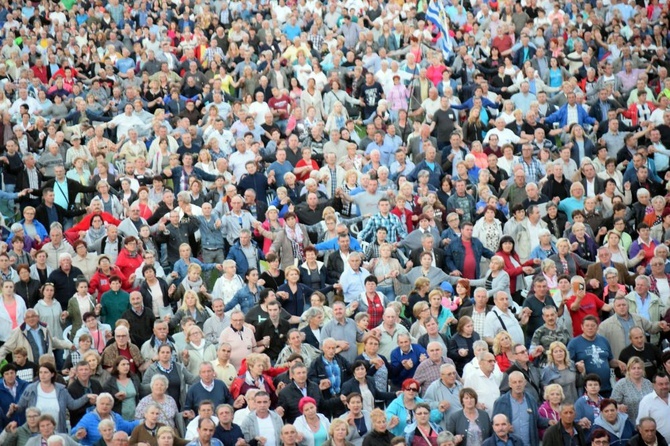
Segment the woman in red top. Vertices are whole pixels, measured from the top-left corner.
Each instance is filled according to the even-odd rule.
[[[522,290],[524,274],[530,275],[535,273],[535,266],[540,264],[540,259],[530,259],[524,263],[521,263],[518,255],[515,251],[515,240],[510,236],[506,235],[501,238],[499,243],[499,247],[496,254],[504,259],[504,270],[510,277],[510,293],[516,303],[521,305],[523,300],[520,294]]]
[[[296,165],[294,169],[294,173],[299,181],[303,182],[309,178],[310,178],[310,173],[314,170],[319,171],[319,166],[315,161],[311,159],[311,148],[302,148],[302,158]]]
[[[510,367],[515,358],[515,356],[512,348],[513,346],[512,338],[507,331],[501,331],[495,336],[493,344],[493,351],[497,363],[500,369],[503,373]]]

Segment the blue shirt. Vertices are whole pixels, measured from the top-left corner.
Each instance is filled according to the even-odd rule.
[[[68,189],[67,178],[62,182],[58,182],[60,181],[55,180],[53,189],[55,196],[55,203],[67,210],[69,208]]]
[[[643,302],[639,294],[635,293],[635,298],[637,306],[637,314],[648,320],[651,320],[649,312],[651,303],[651,297],[648,293],[646,298]]]
[[[609,361],[613,359],[613,355],[608,341],[603,336],[597,335],[593,341],[589,341],[581,335],[569,341],[568,348],[571,360],[574,362],[584,361],[586,373],[595,373],[601,378],[601,390],[607,391],[611,390]]]
[[[514,428],[514,433],[521,438],[524,445],[526,446],[530,446],[530,435],[529,431],[530,425],[530,417],[528,405],[524,396],[521,403],[511,396],[510,398],[512,409],[512,418],[511,422]]]
[[[364,281],[370,274],[365,268],[360,267],[358,272],[352,271],[354,270],[347,266],[342,274],[340,278],[340,283],[342,286],[342,291],[344,295],[344,299],[347,304],[350,303],[356,299],[365,291]],[[330,255],[339,255],[338,251]]]

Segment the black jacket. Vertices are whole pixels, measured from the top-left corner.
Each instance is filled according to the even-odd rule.
[[[70,380],[67,388],[69,393],[73,399],[77,399],[87,394],[92,393],[98,395],[103,391],[102,386],[97,380],[90,378],[88,388],[85,388],[78,379],[75,378]],[[89,408],[94,406],[87,401],[81,408],[74,410],[69,410],[71,423],[78,423],[81,418],[85,415]],[[135,389],[139,389],[138,385]]]
[[[15,283],[15,292],[24,299],[26,304],[27,308],[34,308],[34,307],[41,297],[40,292],[41,284],[39,280],[34,279],[30,278],[28,282],[20,280]]]
[[[300,330],[305,336],[304,342],[312,346],[317,349],[321,349],[319,341],[313,333],[309,326],[306,326]]]
[[[291,327],[291,326],[287,320],[280,318],[278,326],[276,328],[269,318],[257,326],[255,336],[257,341],[262,340],[267,335],[270,339],[270,345],[265,351],[272,361],[276,361],[281,351],[287,344],[287,334]]]
[[[116,413],[121,414],[123,400],[119,400],[114,396],[122,389],[119,389],[117,381],[115,377],[111,377],[107,382],[103,384],[103,391],[111,394],[114,398],[114,402],[113,411]],[[137,375],[131,375],[130,378],[132,382],[136,389],[140,390],[140,382]],[[140,393],[137,391],[135,397],[135,403],[139,402]]]
[[[384,433],[380,433],[374,430],[364,437],[363,441],[362,446],[390,446],[392,440],[394,436],[387,429]]]
[[[543,439],[543,446],[564,446],[563,436],[562,434],[563,428],[560,422],[552,426],[551,426],[545,431]],[[579,425],[575,424],[574,427],[577,432],[576,442],[577,446],[587,446],[586,438],[582,429]]]
[[[634,436],[628,441],[628,446],[646,446],[645,442],[642,439],[639,434]],[[658,432],[656,432],[656,436],[657,446],[668,446],[668,443],[666,439]]]
[[[445,255],[443,250],[434,246],[433,250],[433,254],[435,258],[436,268],[444,270],[445,268]],[[415,266],[421,265],[420,259],[421,255],[424,251],[423,247],[419,247],[410,253],[410,259]]]
[[[145,280],[143,280],[139,290],[142,295],[144,307],[150,310],[148,311],[153,311],[153,298],[150,287]],[[169,286],[165,280],[159,277],[157,277],[163,296],[163,305],[167,306],[172,304],[168,295],[168,290]],[[177,310],[174,307],[173,310]]]
[[[153,325],[156,319],[151,309],[145,306],[142,315],[138,315],[130,308],[125,311],[122,315],[123,319],[127,320],[132,328],[130,331],[130,335],[132,343],[140,347],[148,340],[150,339],[153,334]]]
[[[340,254],[340,250],[335,250],[328,256],[327,267],[327,283],[331,285],[337,283],[339,283],[339,279],[344,270],[345,266],[344,262]]]
[[[68,208],[72,209],[75,203],[76,198],[79,193],[97,193],[96,184],[92,183],[91,186],[85,186],[78,182],[72,179],[66,178],[67,182],[68,194],[67,200],[69,205]],[[55,183],[55,178],[45,182],[42,187],[42,190],[49,187],[57,191],[58,187]]]
[[[551,198],[555,197],[559,197],[561,200],[570,197],[570,188],[573,183],[564,177],[561,183],[556,182],[553,174],[549,175],[547,181],[542,188],[541,193],[546,196]]]
[[[82,215],[86,213],[86,209],[76,209],[68,210],[63,208],[55,203],[53,205],[56,209],[58,221],[59,223],[64,224],[66,218],[72,218],[76,216]],[[36,212],[35,219],[38,221],[49,231],[50,225],[46,205],[43,203],[36,208]]]
[[[388,392],[377,389],[373,378],[366,376],[367,386],[374,398],[376,407],[383,409],[385,405],[389,403],[397,397],[395,393],[391,392]],[[342,384],[341,393],[344,395],[348,395],[355,392],[360,394],[360,384],[354,377]]]
[[[340,395],[342,395],[342,387],[337,395],[333,395],[330,388],[322,391],[322,413],[327,417],[338,417],[345,412],[345,408],[340,399]],[[311,364],[308,375],[309,380],[318,386],[321,380],[328,379],[323,354],[316,359]],[[343,384],[351,378],[351,366],[345,358],[337,353],[334,358],[338,365],[340,370],[341,382]]]
[[[55,293],[54,298],[60,303],[62,308],[67,308],[69,299],[76,293],[76,279],[83,275],[83,273],[79,268],[72,266],[69,274],[64,273],[61,268],[55,269],[49,276],[49,282],[54,283]]]
[[[293,382],[289,382],[279,393],[278,405],[285,409],[283,419],[285,424],[293,423],[301,414],[298,408],[298,404],[303,395],[299,388],[293,383]],[[321,406],[322,398],[318,385],[308,380],[307,383],[307,396],[314,398],[320,411],[322,410]]]

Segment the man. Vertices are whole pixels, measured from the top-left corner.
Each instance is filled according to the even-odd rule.
[[[226,386],[222,381],[215,378],[216,374],[211,363],[204,362],[200,365],[199,372],[200,381],[194,384],[189,389],[184,404],[185,415],[191,419],[195,417],[194,409],[199,407],[200,403],[206,400],[212,401],[217,406],[220,404],[230,404],[237,409],[241,408],[245,405],[244,398],[241,394],[235,401],[230,392]]]
[[[236,263],[236,273],[241,276],[245,275],[249,268],[254,268],[259,269],[259,261],[266,259],[261,249],[252,240],[251,231],[247,229],[242,229],[239,233],[239,239],[231,248],[226,259],[234,260]]]
[[[631,438],[628,443],[631,446],[667,446],[668,443],[661,433],[657,431],[656,427],[657,423],[652,417],[641,417],[637,423],[637,428],[638,434]]]
[[[309,372],[309,380],[317,384],[322,394],[322,413],[327,416],[337,417],[344,413],[344,406],[340,398],[341,393],[341,385],[351,377],[351,366],[342,356],[336,353],[337,345],[337,341],[332,338],[326,338],[322,343],[322,354],[311,364]]]
[[[266,304],[269,317],[256,327],[255,337],[258,343],[266,342],[267,347],[264,351],[274,363],[277,359],[281,350],[285,347],[288,333],[291,327],[290,323],[286,320],[280,317],[281,307],[278,301],[274,300]]]
[[[421,264],[421,257],[424,252],[431,254],[432,258],[431,266],[442,269],[444,268],[444,251],[436,247],[434,235],[430,232],[422,235],[421,240],[421,247],[413,250],[410,254],[410,260],[417,266]],[[408,306],[408,313],[412,315],[412,308]]]
[[[228,343],[219,344],[217,351],[217,358],[211,361],[210,362],[214,368],[217,379],[221,380],[229,389],[237,376],[237,370],[230,362],[230,358],[232,350],[232,346]],[[218,337],[217,342],[218,344]]]
[[[185,435],[184,436],[185,440],[192,440],[197,438],[198,433],[197,428],[199,423],[201,419],[206,418],[211,419],[218,428],[219,421],[214,412],[215,408],[213,402],[208,400],[204,400],[199,404],[198,409],[198,415],[189,422],[187,426]],[[223,404],[219,406],[226,406]],[[232,422],[232,416],[231,419]]]
[[[387,239],[390,243],[394,244],[407,237],[407,230],[398,217],[390,212],[391,208],[390,202],[386,197],[379,200],[378,206],[379,212],[368,219],[363,230],[359,233],[357,238],[359,242],[362,241],[371,242],[373,235],[379,227],[386,227],[388,235]]]
[[[530,345],[530,354],[535,358],[540,358],[540,364],[546,364],[546,355],[549,350],[550,345],[555,341],[559,341],[566,345],[572,338],[572,333],[563,327],[558,325],[558,316],[556,308],[552,306],[546,306],[542,308],[542,315],[544,323],[533,333]]]
[[[454,364],[452,359],[443,357],[443,346],[438,342],[431,342],[426,346],[427,357],[419,363],[412,377],[421,384],[421,396],[425,393],[430,384],[431,384],[439,379],[441,366],[445,364]],[[401,340],[405,337],[399,337],[399,345]]]
[[[65,339],[60,339],[53,337],[46,324],[40,322],[38,312],[34,309],[27,309],[24,316],[25,322],[16,328],[12,330],[10,336],[0,349],[0,359],[3,359],[10,353],[21,347],[25,348],[28,353],[28,360],[36,363],[43,354],[52,354],[54,349],[61,349],[68,350],[73,349],[73,344]]]
[[[640,427],[642,419],[649,417],[655,419],[657,424],[656,428],[659,434],[666,439],[670,437],[670,402],[668,396],[670,389],[670,379],[666,372],[659,372],[653,379],[653,392],[644,396],[640,402],[638,416],[636,423]]]
[[[506,415],[498,414],[492,418],[492,426],[494,431],[494,435],[485,440],[482,444],[482,446],[496,446],[500,445],[511,446],[522,446],[523,444],[522,440],[516,435],[511,433],[512,431],[512,427]]]
[[[302,398],[306,396],[313,398],[316,402],[318,408],[322,407],[322,401],[321,391],[317,383],[308,380],[308,368],[301,362],[293,365],[290,370],[291,379],[291,383],[287,384],[279,393],[278,406],[284,409],[284,413],[283,418],[286,424],[293,423],[301,414],[299,407],[299,403]]]
[[[653,323],[639,315],[630,313],[629,308],[629,304],[626,297],[619,295],[614,298],[613,306],[615,315],[602,321],[598,329],[598,334],[606,338],[609,343],[614,357],[619,358],[622,351],[629,346],[629,341],[635,326],[645,331],[643,333],[655,334],[670,330],[666,321],[662,321]]]
[[[152,336],[154,328],[155,316],[152,310],[145,307],[141,292],[132,291],[129,298],[130,306],[122,315],[122,318],[128,321],[130,325],[133,329],[131,333],[131,342],[135,345],[143,346]]]
[[[169,223],[165,224],[165,218],[158,223],[158,230],[156,236],[156,242],[167,244],[167,260],[172,266],[180,259],[179,252],[179,247],[184,243],[189,244],[190,236],[196,232],[199,228],[198,221],[192,216],[185,215],[183,220],[180,216],[179,210],[174,210],[169,213]]]
[[[378,354],[390,361],[392,352],[397,346],[399,337],[404,334],[409,334],[409,332],[403,325],[399,323],[399,315],[393,307],[387,307],[384,311],[382,324],[375,328],[373,332],[378,339],[380,344]]]
[[[75,210],[76,197],[80,194],[93,193],[97,192],[95,183],[85,187],[82,183],[66,177],[65,167],[62,165],[54,166],[54,172],[55,178],[44,183],[43,190],[50,187],[54,193],[54,202],[63,209],[75,214],[76,215],[86,214],[86,210]],[[62,222],[66,230],[73,225],[72,217],[66,217],[65,222]]]
[[[488,304],[489,297],[486,289],[482,287],[479,287],[474,290],[474,305],[462,306],[461,307],[458,314],[459,319],[464,316],[468,316],[472,319],[475,332],[479,334],[480,338],[483,339],[484,328],[485,324],[485,319],[488,314],[493,308],[493,306]]]
[[[574,404],[570,403],[563,403],[560,408],[559,422],[548,428],[544,433],[543,442],[544,446],[562,446],[566,444],[572,444],[580,446],[584,446],[587,444],[585,435],[583,429],[579,425],[574,422],[576,415]],[[592,442],[591,444],[596,444]]]
[[[526,380],[527,385],[525,391],[537,402],[541,401],[542,390],[541,377],[542,371],[531,362],[530,362],[528,349],[523,345],[516,344],[513,348],[515,355],[515,359],[503,375],[503,380],[500,387],[502,392],[510,390],[510,386],[509,381],[510,377],[513,372],[520,372]]]
[[[218,423],[215,429],[214,437],[219,440],[225,445],[244,446],[244,437],[241,429],[238,424],[233,423],[234,408],[227,404],[223,404],[216,407],[216,416],[218,420]]]
[[[453,364],[445,363],[440,366],[439,371],[439,378],[432,382],[427,388],[423,395],[424,400],[431,406],[431,409],[439,409],[443,414],[443,418],[440,424],[442,427],[446,427],[446,422],[450,415],[462,409],[459,396],[460,391],[464,386],[457,380],[458,376],[456,368]]]
[[[528,308],[518,311],[518,315],[512,312],[509,306],[509,297],[507,291],[500,291],[496,293],[494,300],[495,308],[486,316],[484,328],[484,339],[489,345],[493,345],[493,340],[496,334],[501,331],[507,331],[515,344],[525,344],[524,333],[520,325],[526,325],[532,311]]]
[[[639,315],[643,318],[653,323],[659,322],[664,314],[666,310],[659,296],[649,291],[651,283],[649,277],[642,275],[635,278],[635,289],[625,296],[631,312]],[[651,338],[651,343],[657,343],[659,336],[654,334]]]
[[[594,263],[588,267],[585,278],[587,289],[600,296],[602,294],[603,284],[607,283],[605,275],[605,271],[610,267],[614,268],[618,274],[619,281],[628,285],[634,285],[634,276],[631,275],[625,265],[611,261],[611,251],[605,246],[603,246],[598,249],[598,258],[599,262]]]
[[[484,410],[492,417],[494,404],[500,395],[500,391],[499,387],[503,377],[494,373],[496,362],[494,355],[488,352],[484,352],[477,356],[479,367],[475,372],[466,375],[464,381],[464,387],[468,387],[474,389],[479,397],[479,402]]]
[[[526,327],[526,333],[535,333],[538,328],[543,324],[543,308],[550,307],[556,308],[553,298],[549,294],[549,290],[546,278],[540,276],[535,278],[532,284],[532,293],[528,295],[523,304],[523,310],[530,309],[531,312]],[[564,305],[562,305],[556,310],[559,317],[563,314],[564,309]]]
[[[579,276],[573,276],[570,281],[573,289],[578,290],[569,298],[565,304],[569,310],[573,325],[573,336],[580,336],[582,333],[582,322],[588,316],[592,316],[598,320],[599,316],[599,311],[611,311],[611,305],[605,304],[603,300],[591,293],[586,292],[584,279]]]
[[[447,201],[447,212],[455,212],[459,215],[461,222],[470,222],[474,223],[476,215],[475,212],[475,199],[466,191],[466,180],[458,178],[455,182],[455,192]]]
[[[197,430],[198,434],[197,438],[190,442],[187,446],[223,446],[223,443],[218,439],[214,437],[215,428],[216,426],[214,421],[210,418],[200,418],[198,422],[198,426]]]
[[[621,351],[618,357],[621,362],[628,364],[629,359],[633,357],[638,357],[644,361],[646,377],[651,380],[656,373],[662,366],[661,351],[658,347],[646,341],[645,331],[637,325],[629,329],[630,344]]]
[[[336,291],[340,291],[343,295],[345,303],[349,304],[358,299],[361,294],[365,292],[365,281],[370,275],[369,271],[362,267],[363,257],[361,253],[354,252],[349,255],[347,260],[347,264],[339,278],[339,281],[333,286]]]
[[[596,175],[596,171],[594,166],[592,162],[582,162],[582,177],[581,183],[584,187],[586,197],[592,197],[597,196],[603,193],[605,188],[604,185],[604,180]]]
[[[71,378],[67,387],[68,392],[74,401],[85,395],[92,394],[98,395],[103,392],[102,385],[96,380],[91,378],[92,371],[89,364],[85,361],[80,361],[76,367],[76,373],[75,377]],[[79,421],[89,410],[94,404],[88,400],[84,405],[77,409],[73,410],[69,409],[71,424],[76,425]]]
[[[138,347],[130,342],[129,331],[127,327],[120,325],[114,330],[114,341],[105,348],[102,355],[101,362],[102,366],[107,370],[111,370],[117,358],[120,356],[133,359],[130,362],[130,372],[135,373],[142,372],[148,368],[153,362],[149,360],[144,360]]]
[[[43,244],[42,250],[48,254],[47,261],[48,266],[55,270],[58,266],[60,262],[60,255],[66,253],[72,256],[75,254],[73,249],[69,242],[64,238],[62,226],[59,224],[53,224],[47,228],[49,228],[49,233],[50,241],[44,245]]]
[[[258,439],[274,439],[274,445],[280,445],[280,433],[283,423],[280,416],[275,412],[270,410],[270,397],[266,391],[258,391],[254,397],[255,408],[244,420],[240,426],[244,435],[244,440],[249,444],[254,440],[262,445]]]
[[[624,374],[626,370],[626,365],[614,357],[608,341],[604,337],[597,334],[598,324],[598,320],[595,316],[589,315],[583,319],[581,324],[582,334],[572,339],[568,345],[568,349],[571,359],[574,363],[583,365],[586,374],[593,373],[599,376],[601,380],[601,395],[608,398],[611,393],[612,389],[610,381],[610,367],[615,368],[619,368]]]
[[[538,429],[545,429],[549,426],[548,420],[539,416],[538,411],[538,402],[529,393],[525,391],[527,384],[526,380],[520,371],[515,371],[509,374],[509,384],[510,390],[498,398],[495,402],[493,409],[493,413],[497,415],[502,414],[512,421],[515,434],[520,438],[523,445],[528,446],[538,445],[540,441]]]
[[[339,301],[332,303],[333,319],[324,325],[321,335],[323,339],[330,338],[336,339],[336,352],[350,363],[353,363],[357,356],[357,350],[355,347],[357,343],[362,341],[363,334],[357,327],[355,322],[346,316],[346,303]]]
[[[0,384],[0,426],[3,428],[12,422],[16,422],[19,426],[24,424],[26,420],[25,412],[20,411],[16,411],[10,417],[5,416],[9,411],[11,404],[17,405],[25,389],[29,383],[17,377],[17,366],[11,363],[7,363],[0,370],[2,377]]]
[[[158,361],[158,349],[163,345],[169,345],[175,356],[176,359],[181,357],[178,353],[175,348],[174,340],[169,335],[169,327],[167,321],[157,318],[153,324],[153,333],[150,339],[143,343],[141,347],[141,353],[144,358],[153,362]]]
[[[229,343],[232,347],[230,362],[239,370],[242,361],[249,353],[256,352],[263,352],[264,347],[257,344],[253,332],[245,323],[245,317],[243,312],[239,310],[233,310],[230,316],[231,323],[230,326],[221,332],[219,339],[219,345],[225,343]]]
[[[230,318],[225,314],[224,309],[225,306],[222,298],[218,296],[212,299],[211,303],[214,314],[206,320],[203,326],[203,331],[205,338],[210,341],[213,345],[218,345],[220,333],[230,325]]]
[[[76,279],[83,275],[82,271],[79,268],[72,266],[72,256],[68,253],[63,253],[58,256],[59,267],[50,274],[48,281],[54,284],[55,292],[54,298],[59,302],[62,308],[67,308],[69,299],[76,293]]]
[[[445,259],[446,271],[452,276],[457,276],[472,280],[480,277],[480,264],[482,256],[489,259],[495,254],[484,247],[480,240],[473,238],[473,222],[463,222],[461,225],[461,237],[450,242],[445,253]]]

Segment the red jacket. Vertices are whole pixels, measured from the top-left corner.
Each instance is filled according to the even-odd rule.
[[[504,270],[509,274],[510,278],[510,294],[514,294],[516,291],[516,280],[518,276],[524,274],[523,267],[528,266],[534,266],[533,259],[529,259],[529,260],[522,264],[521,263],[518,254],[515,253],[511,256],[501,250],[495,254],[503,258],[504,262]],[[512,258],[521,266],[515,267],[511,260]]]
[[[133,258],[127,249],[123,248],[119,253],[116,261],[116,265],[127,278],[134,274],[137,269],[141,265],[143,261],[143,256],[138,252]]]
[[[110,269],[110,274],[106,276],[99,268],[91,278],[89,286],[89,292],[92,296],[97,294],[96,299],[99,304],[100,299],[103,294],[111,289],[109,280],[111,276],[115,275],[121,278],[122,284],[122,289],[125,291],[130,291],[132,287],[132,284],[128,282],[127,278],[119,268],[113,265]]]
[[[622,113],[623,116],[631,120],[631,125],[634,127],[638,126],[638,109],[639,101],[630,105],[630,107],[626,111]],[[647,101],[646,105],[649,107],[650,112],[653,112],[656,108],[651,101]]]
[[[101,212],[99,213],[95,213],[89,214],[83,217],[81,221],[71,228],[65,231],[65,236],[71,244],[80,238],[79,233],[81,231],[86,231],[90,228],[91,224],[91,220],[94,215],[100,215],[104,222],[118,226],[122,221],[117,219],[111,214],[106,212]]]

